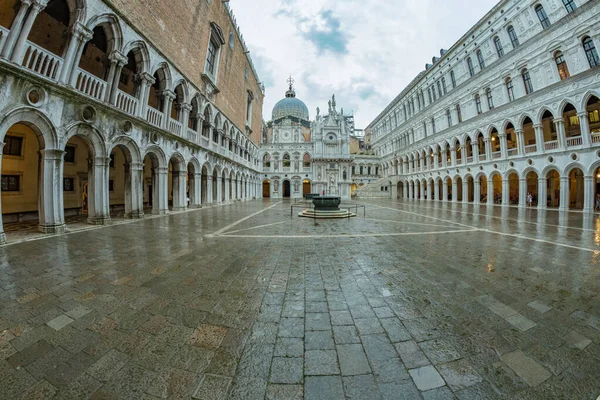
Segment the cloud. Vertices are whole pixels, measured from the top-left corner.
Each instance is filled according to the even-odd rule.
[[[299,21],[299,29],[302,33],[302,36],[316,46],[319,54],[328,51],[338,54],[345,54],[348,52],[347,48],[349,39],[345,33],[341,30],[341,21],[335,16],[331,10],[322,10],[313,18],[304,18]]]

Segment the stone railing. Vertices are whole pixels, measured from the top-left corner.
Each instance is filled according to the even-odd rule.
[[[147,110],[147,121],[151,124],[157,127],[160,127],[162,123],[163,114],[159,111],[148,105]]]
[[[169,124],[169,131],[174,134],[178,136],[182,136],[182,126],[181,122],[178,121],[173,119],[170,119]]]
[[[105,81],[85,71],[78,69],[78,75],[75,86],[77,90],[89,96],[102,101],[104,98],[105,92],[107,85]]]
[[[28,41],[25,55],[23,59],[22,66],[35,73],[44,76],[53,80],[57,79],[63,63],[63,59],[40,47]]]
[[[137,110],[138,104],[138,100],[134,97],[118,89],[116,103],[116,107],[128,114],[135,115]]]
[[[525,146],[525,154],[535,153],[537,150],[537,146],[538,145],[535,144],[531,145]]]
[[[567,145],[568,147],[572,147],[579,146],[583,144],[583,141],[581,136],[577,136],[575,137],[567,138]]]
[[[558,140],[553,141],[545,142],[544,147],[546,151],[554,150],[558,149]]]

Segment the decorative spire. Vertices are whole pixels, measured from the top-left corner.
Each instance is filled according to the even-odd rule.
[[[293,85],[295,82],[295,81],[290,74],[289,80],[288,78],[287,82],[289,85],[289,89],[286,93],[286,97],[291,98],[289,97],[294,98],[296,97],[295,91],[293,87]]]

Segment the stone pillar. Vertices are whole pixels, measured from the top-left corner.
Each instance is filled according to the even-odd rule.
[[[555,125],[557,134],[558,142],[558,147],[563,150],[567,148],[567,142],[565,128],[564,123],[564,119],[562,118],[555,118],[553,121]]]
[[[122,70],[123,66],[128,63],[128,58],[124,55],[117,51],[113,51],[109,56],[110,64],[109,72],[107,80],[108,85],[105,95],[105,101],[113,105],[116,105],[119,83]]]
[[[93,38],[93,32],[79,22],[76,22],[71,29],[71,36],[58,82],[69,84],[74,87],[76,86],[78,75],[78,66],[86,43]]]
[[[445,152],[444,152],[442,153],[441,154],[442,168],[446,168],[447,166],[447,156]]]
[[[442,202],[447,202],[448,200],[448,187],[447,182],[448,181],[444,180],[442,182]]]
[[[207,193],[206,194],[206,200],[207,204],[212,204],[213,202],[213,198],[212,200],[213,194],[213,190],[212,188],[213,184],[213,180],[212,175],[208,175],[207,177],[206,186]]]
[[[140,87],[139,101],[138,104],[137,116],[145,120],[147,119],[146,111],[147,111],[150,88],[155,82],[155,80],[153,76],[145,72],[140,74],[136,75],[136,78],[139,83]]]
[[[64,151],[60,150],[39,150],[40,158],[38,190],[38,203],[39,223],[38,228],[40,232],[53,234],[58,233],[64,233],[65,229],[63,197],[63,159]],[[2,150],[3,144],[0,148]]]
[[[189,208],[201,208],[202,206],[201,198],[202,190],[202,174],[199,172],[192,174],[190,174],[189,178],[190,205],[189,203]]]
[[[569,197],[570,192],[569,183],[569,176],[565,177],[561,176],[560,179],[560,201],[559,208],[561,211],[565,211],[569,210]]]
[[[527,179],[525,178],[520,178],[519,181],[519,207],[523,208],[527,206],[527,194],[528,190],[527,185]]]
[[[492,152],[493,154],[492,143],[491,138],[484,138],[484,142],[486,158],[487,161],[491,161],[492,159]]]
[[[193,107],[189,104],[183,103],[177,105],[178,114],[179,116],[179,120],[182,124],[182,129],[181,136],[187,139],[187,132],[189,123],[190,113]]]
[[[581,131],[582,141],[583,145],[587,147],[589,147],[591,143],[591,136],[589,123],[588,114],[586,111],[584,111],[577,114],[579,118]]]
[[[144,214],[143,207],[143,190],[144,168],[144,163],[134,163],[130,164],[125,164],[125,217],[135,219],[143,218]]]
[[[479,163],[479,143],[477,142],[473,142],[471,148],[472,146],[473,159],[474,163]]]
[[[595,193],[594,186],[594,176],[584,176],[584,197],[583,212],[593,212],[594,208],[594,191]]]
[[[469,203],[469,192],[468,179],[463,179],[462,184],[462,203],[467,204]]]
[[[506,132],[502,132],[498,134],[498,137],[500,141],[501,151],[501,158],[505,160],[508,156],[507,137]]]
[[[163,107],[162,111],[163,115],[162,128],[169,131],[169,125],[171,117],[172,102],[176,97],[175,93],[168,89],[161,91],[161,95],[163,96]]]
[[[236,182],[236,200],[241,200],[242,198],[242,193],[241,195],[242,189],[242,183],[241,179],[237,179]],[[283,187],[282,189],[282,194],[283,192]],[[290,185],[291,187],[291,182]]]
[[[186,210],[187,206],[186,197],[186,185],[187,171],[178,171],[172,170],[172,179],[173,201],[173,211],[182,211]]]
[[[509,206],[510,204],[510,200],[509,202],[510,196],[510,181],[508,180],[503,179],[502,182],[502,206]]]
[[[547,207],[547,179],[545,178],[538,177],[538,209],[541,210],[545,210]]]
[[[216,196],[217,194],[217,199],[213,199],[215,204],[222,204],[222,192],[223,188],[222,179],[220,176],[217,176],[216,184],[217,186],[217,191]]]
[[[154,194],[153,195],[153,208],[152,213],[155,215],[164,215],[168,213],[168,167],[159,167],[155,169],[153,187]]]
[[[88,210],[88,223],[95,225],[105,225],[110,221],[109,200],[109,190],[108,186],[109,180],[109,172],[110,158],[106,157],[95,157],[88,160]]]
[[[457,164],[457,156],[456,147],[452,147],[450,148],[451,154],[451,162],[452,166],[456,166]]]
[[[487,181],[487,205],[494,205],[494,186],[493,177],[489,177]]]
[[[439,183],[436,181],[434,181],[433,193],[433,197],[432,200],[435,201],[439,201],[440,194],[439,191]]]
[[[455,204],[458,200],[458,183],[454,180],[452,180],[452,197],[451,201]]]
[[[3,48],[1,49],[0,57],[5,58],[9,58],[13,50],[15,43],[19,37],[21,33],[25,19],[26,14],[28,9],[34,1],[32,0],[21,0],[21,4],[17,13],[11,25],[9,35],[8,35]]]
[[[464,165],[468,164],[468,157],[467,146],[468,145],[464,144],[460,146],[461,148],[462,156],[462,164]]]
[[[479,179],[475,179],[473,183],[474,187],[474,199],[473,203],[478,205],[481,201],[481,183]]]
[[[537,124],[533,126],[535,127],[534,128],[536,140],[536,152],[539,154],[543,154],[545,151],[545,141],[543,133],[543,125],[541,124]]]
[[[225,202],[227,202],[231,201],[230,194],[231,183],[231,179],[230,178],[226,178],[225,181]]]
[[[6,235],[3,229],[2,211],[2,201],[0,201],[0,245],[6,243]],[[4,143],[0,142],[0,165],[2,165],[2,159]]]
[[[525,155],[526,153],[524,139],[524,133],[522,129],[518,129],[514,131],[517,138],[517,146],[518,154],[521,155]]]
[[[413,199],[414,198],[414,194],[413,183],[409,183],[408,186],[408,197],[409,199]]]
[[[18,64],[21,64],[23,57],[26,43],[32,27],[37,17],[42,10],[46,7],[48,0],[34,0],[31,8],[24,23],[20,32],[18,32],[18,38],[14,47],[11,58],[11,61]]]

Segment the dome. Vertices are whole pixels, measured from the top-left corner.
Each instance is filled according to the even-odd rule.
[[[272,116],[273,122],[287,117],[297,118],[301,120],[310,121],[308,109],[304,102],[296,98],[295,92],[290,84],[290,89],[286,93],[286,97],[277,103],[273,109]]]

